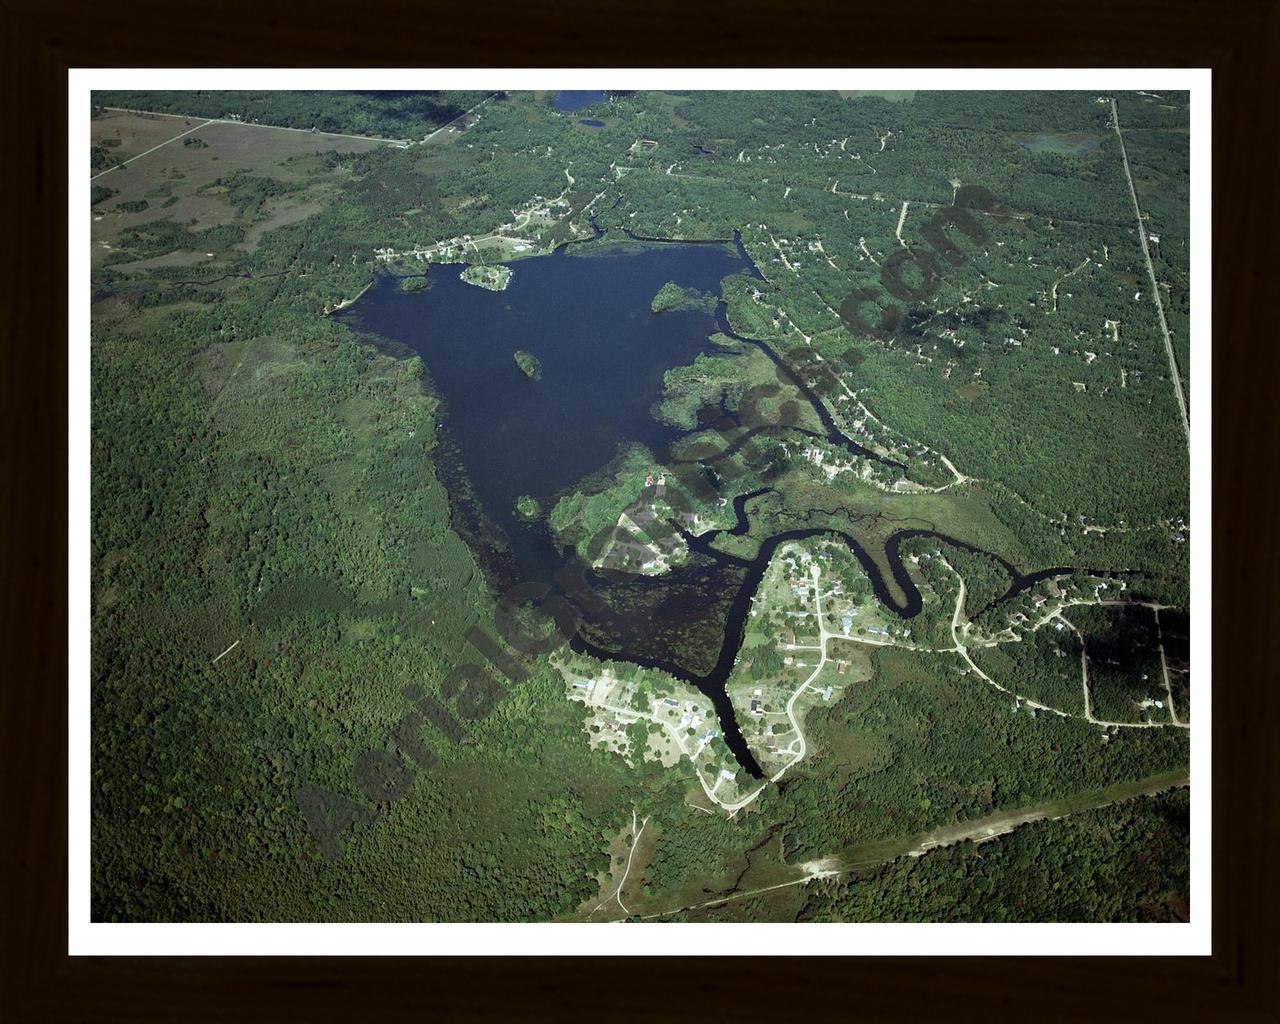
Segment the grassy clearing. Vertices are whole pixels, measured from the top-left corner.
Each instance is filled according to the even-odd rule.
[[[292,132],[275,132],[242,125],[222,123],[208,125],[193,136],[207,145],[185,147],[181,139],[99,179],[99,183],[116,190],[116,194],[95,208],[92,230],[94,266],[104,265],[127,248],[126,232],[157,221],[173,223],[195,232],[244,221],[251,232],[256,221],[263,221],[257,232],[244,237],[243,245],[251,250],[266,230],[298,221],[319,207],[294,195],[246,212],[239,211],[228,189],[217,183],[237,173],[270,179],[300,193],[311,182],[320,165],[308,160],[321,152],[355,153],[375,148],[380,144],[361,140],[318,137]],[[114,131],[126,132],[140,125],[139,131],[152,131],[156,122],[149,115],[123,114],[109,116]],[[181,120],[163,118],[171,137],[183,129]],[[127,204],[147,202],[147,207],[130,212]]]
[[[127,160],[163,143],[186,130],[200,125],[204,118],[156,114],[136,114],[128,112],[104,110],[96,114],[90,121],[91,147],[101,147],[112,160],[118,162]]]

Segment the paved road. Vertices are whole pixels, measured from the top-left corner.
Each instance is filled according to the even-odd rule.
[[[1119,140],[1126,177],[1137,220],[1140,243],[1149,276],[1152,295],[1156,306],[1163,335],[1172,379],[1182,418],[1187,446],[1190,447],[1189,417],[1183,388],[1178,369],[1149,249],[1147,236],[1127,157],[1127,152],[1117,113],[1116,102],[1114,98],[1110,100],[1112,115],[1112,126]]]
[[[428,142],[457,122],[476,110],[497,95],[497,92],[486,97],[462,114],[433,131],[423,138],[420,144]]]
[[[147,150],[90,177],[90,182],[111,172],[125,167],[135,161],[166,146],[172,142],[204,127],[213,122],[204,119],[199,125],[182,132]],[[118,108],[105,108],[109,110]]]
[[[205,124],[227,124],[255,128],[299,133],[326,137],[345,138],[363,141],[385,143],[404,148],[410,144],[408,140],[366,135],[358,135],[297,128],[225,118],[206,119]],[[106,110],[157,116],[185,118],[189,115],[178,115],[127,108],[103,107]]]

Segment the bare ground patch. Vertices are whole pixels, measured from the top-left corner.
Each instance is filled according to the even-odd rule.
[[[260,218],[246,231],[244,240],[236,247],[245,252],[253,252],[265,234],[272,230],[300,222],[323,209],[323,204],[317,200],[300,196],[267,201],[263,205]]]
[[[159,256],[114,265],[113,269],[124,273],[143,272],[153,269],[168,267],[183,267],[192,266],[206,261],[212,258],[212,254],[192,249],[176,250]]]

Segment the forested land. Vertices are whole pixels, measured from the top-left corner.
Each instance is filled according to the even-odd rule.
[[[789,860],[1186,765],[1184,731],[1134,728],[1103,744],[1095,727],[1018,712],[950,657],[895,651],[877,657],[874,681],[811,716],[814,750],[792,779],[733,821],[689,808],[689,775],[589,749],[559,674],[542,658],[458,739],[420,721],[415,732],[438,759],[426,769],[403,739],[412,687],[447,702],[445,674],[464,653],[467,627],[496,628],[489,584],[457,532],[435,465],[439,411],[418,360],[391,355],[325,317],[387,265],[375,253],[497,233],[536,252],[600,228],[659,238],[730,238],[736,229],[764,277],[726,284],[729,324],[781,352],[810,341],[884,426],[863,424],[921,463],[920,480],[940,481],[936,452],[977,480],[941,493],[897,494],[796,461],[806,435],[769,437],[761,465],[731,455],[717,469],[733,494],[770,482],[749,534],[720,542],[748,558],[768,530],[812,524],[857,531],[869,548],[900,526],[935,526],[1031,569],[1057,563],[1149,570],[1148,593],[1186,605],[1187,473],[1166,363],[1148,287],[1107,108],[1080,94],[917,94],[908,102],[807,93],[695,94],[614,94],[605,128],[585,128],[530,95],[498,96],[482,105],[478,124],[408,149],[218,124],[103,177],[93,187],[92,461],[93,915],[102,920],[516,920],[573,916],[610,865],[608,849],[635,809],[651,815],[658,842],[642,883],[657,895],[733,884],[751,850],[779,836]],[[976,848],[943,851],[807,905],[804,916],[998,919],[1050,914],[1013,869],[1122,872],[1147,840],[1176,862],[1178,832],[1154,830],[1139,802],[1107,834],[1064,820]],[[98,93],[94,104],[394,138],[420,138],[483,99],[485,94],[223,93]],[[1151,208],[1176,344],[1185,344],[1186,269],[1176,190],[1185,144],[1185,107],[1125,94],[1118,103],[1140,196]],[[937,293],[915,301],[924,279],[908,266],[906,300],[882,288],[882,264],[905,246],[928,249],[930,218],[968,184],[996,197],[980,243],[955,232],[964,261],[945,260]],[[725,346],[668,374],[658,413],[688,429],[704,403],[733,405],[771,371],[759,349]],[[652,453],[632,451],[556,503],[549,518],[560,539],[578,545],[635,499],[632,470],[662,472]],[[1151,651],[1142,629],[1071,614],[1098,675],[1095,712],[1125,712],[1150,693],[1110,674],[1122,651]],[[1000,648],[1033,696],[1070,690],[1071,639],[1058,632]],[[1060,903],[1059,916],[1159,917],[1165,892],[1142,874],[1134,885]],[[309,786],[331,792],[352,818],[335,859],[324,856],[297,798]],[[977,599],[1000,588],[997,568],[948,549]],[[1048,131],[1063,144],[1033,152],[1016,140]],[[901,329],[881,336],[881,309],[902,308]],[[830,396],[833,413],[849,430],[861,414]],[[95,171],[116,162],[106,144],[94,148]],[[732,512],[705,506],[706,521],[729,526]],[[513,209],[549,208],[516,229]],[[1033,834],[1067,839],[1024,852]],[[960,867],[979,881],[943,884]],[[693,440],[728,444],[706,429]]]
[[[807,891],[804,905],[795,919],[803,921],[839,921],[1124,922],[1176,922],[1189,920],[1190,872],[1185,850],[1190,836],[1190,795],[1185,789],[1025,826],[991,843],[966,842],[929,853],[922,858],[901,858],[883,867]]]

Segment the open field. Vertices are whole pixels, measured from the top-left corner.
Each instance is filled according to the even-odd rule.
[[[167,114],[143,114],[112,110],[101,112],[90,121],[91,146],[102,148],[112,161],[121,162],[131,159],[162,144],[183,132],[204,123],[208,119]]]
[[[116,253],[123,233],[158,220],[171,222],[197,232],[244,219],[221,182],[236,175],[268,178],[313,197],[323,196],[323,188],[313,184],[322,166],[316,156],[326,152],[363,152],[380,146],[374,141],[313,136],[305,133],[263,131],[254,127],[222,122],[208,124],[122,168],[106,172],[95,184],[115,191],[93,208],[93,265],[102,266]],[[201,122],[155,115],[109,113],[93,120],[97,130],[145,141],[168,138]],[[292,196],[263,207],[263,225],[245,237],[244,244],[251,249],[268,227],[295,222],[321,208],[314,198],[305,200]]]

